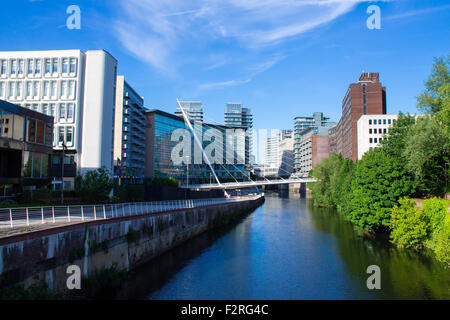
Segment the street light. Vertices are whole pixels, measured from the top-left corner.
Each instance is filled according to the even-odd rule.
[[[190,158],[189,156],[185,156],[186,160],[186,169],[187,181],[186,185],[189,186],[189,162]]]
[[[61,205],[63,205],[64,201],[64,164],[65,152],[66,146],[64,140],[62,140],[62,153],[61,170]]]

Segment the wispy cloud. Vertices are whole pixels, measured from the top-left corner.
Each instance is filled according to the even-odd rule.
[[[158,70],[172,73],[190,57],[195,56],[198,61],[208,62],[207,55],[218,43],[227,47],[231,45],[244,50],[268,50],[278,43],[300,35],[333,21],[353,9],[357,4],[368,0],[225,0],[128,0],[120,2],[119,7],[120,12],[114,24],[120,40],[126,49]],[[255,66],[256,69],[267,70],[280,60],[268,60],[263,65]],[[223,65],[227,58],[215,63],[210,63],[202,68],[211,70]],[[218,82],[215,87],[233,85],[237,82],[230,81]],[[250,73],[249,78],[255,75]]]
[[[243,79],[235,79],[227,81],[218,82],[214,82],[202,84],[197,87],[201,90],[214,89],[215,89],[228,87],[233,86],[241,85],[247,83],[252,80],[250,78],[242,80]]]
[[[433,7],[408,11],[403,13],[394,15],[388,16],[383,19],[387,20],[392,20],[401,19],[414,16],[428,14],[433,12],[445,10],[450,9],[450,5],[443,5],[441,6]]]

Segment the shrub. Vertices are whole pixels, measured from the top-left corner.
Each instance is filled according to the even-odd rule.
[[[413,199],[404,198],[399,200],[399,205],[391,209],[392,214],[390,223],[391,233],[391,240],[400,248],[411,248],[417,250],[423,249],[423,241],[427,238],[427,219],[420,208],[417,207]]]

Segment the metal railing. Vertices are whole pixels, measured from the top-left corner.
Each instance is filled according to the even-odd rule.
[[[159,201],[110,204],[82,205],[60,206],[32,207],[8,208],[0,208],[0,228],[10,228],[20,226],[26,226],[49,223],[68,222],[79,222],[91,220],[110,219],[131,216],[165,212],[175,210],[192,208],[225,203],[253,200],[263,196],[259,194],[240,197],[182,200]]]

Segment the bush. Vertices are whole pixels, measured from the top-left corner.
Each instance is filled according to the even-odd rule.
[[[163,186],[177,187],[178,185],[178,180],[173,177],[154,177],[151,181],[152,184],[155,184]]]
[[[409,197],[415,191],[415,184],[412,176],[406,172],[402,163],[397,159],[389,155],[381,148],[368,151],[357,163],[348,200],[346,204],[345,215],[358,227],[366,230],[377,231],[387,231],[390,222],[391,214],[391,209],[396,205],[398,200],[403,197]]]
[[[447,215],[445,218],[441,227],[433,236],[432,241],[432,245],[431,247],[435,253],[438,260],[445,263],[450,267],[450,215]]]
[[[77,177],[77,184],[80,184],[79,191],[82,198],[90,202],[100,202],[105,200],[109,198],[109,194],[113,187],[113,181],[109,172],[105,167],[97,169],[88,171],[81,179]]]
[[[439,230],[444,224],[444,220],[448,214],[448,207],[450,201],[440,198],[433,198],[429,199],[423,200],[423,211],[428,221],[428,231],[430,236],[432,233]]]
[[[427,218],[420,209],[416,205],[413,199],[404,198],[399,200],[399,206],[396,206],[391,210],[392,214],[390,223],[390,227],[392,231],[390,236],[393,243],[395,243],[400,248],[411,248],[417,250],[423,249],[423,244],[427,236]]]

